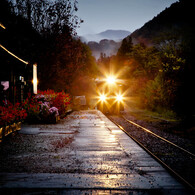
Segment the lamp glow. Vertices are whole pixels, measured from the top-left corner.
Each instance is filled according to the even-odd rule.
[[[37,86],[38,82],[37,77],[37,64],[33,64],[33,93],[36,94],[37,94]]]

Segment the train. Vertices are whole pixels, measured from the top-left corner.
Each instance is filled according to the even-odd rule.
[[[97,109],[103,112],[104,113],[115,113],[117,114],[124,110],[125,98],[124,93],[127,87],[124,83],[124,81],[120,79],[118,79],[112,75],[110,75],[105,78],[101,79],[96,79],[96,91],[97,99],[96,103]]]

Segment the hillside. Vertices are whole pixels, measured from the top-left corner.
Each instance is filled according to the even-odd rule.
[[[129,36],[124,39],[123,40],[117,56],[120,62],[120,66],[129,68],[126,74],[130,80],[131,78],[134,85],[130,86],[133,93],[141,99],[142,106],[153,111],[156,111],[160,113],[172,111],[185,120],[186,124],[194,121],[195,101],[194,103],[195,95],[193,91],[195,80],[194,74],[195,74],[195,40],[194,11],[192,0],[180,0],[167,8],[139,29],[135,31]]]
[[[115,55],[117,52],[121,44],[121,42],[116,42],[112,40],[111,40],[104,39],[99,42],[100,43],[92,41],[88,42],[88,46],[89,46],[92,52],[92,55],[97,59],[99,58],[101,53],[105,53],[107,57],[108,56]]]
[[[137,30],[132,33],[131,36],[134,44],[139,43],[143,43],[147,45],[154,43],[157,39],[161,38],[166,35],[166,36],[171,34],[173,36],[181,36],[181,35],[189,38],[193,33],[194,29],[193,18],[194,18],[193,9],[193,5],[191,0],[180,0],[180,1],[173,4],[168,8],[167,8],[151,20],[144,25],[144,26]]]
[[[104,39],[115,40],[120,40],[129,35],[130,35],[130,32],[129,31],[121,30],[108,30],[103,32],[102,32],[98,34],[100,36],[106,38]]]
[[[84,35],[84,36],[80,38],[85,42],[93,41],[98,42],[104,39],[118,41],[120,41],[129,35],[130,35],[130,32],[129,31],[121,30],[107,30],[105,31],[104,31],[100,33],[96,34],[92,34]]]

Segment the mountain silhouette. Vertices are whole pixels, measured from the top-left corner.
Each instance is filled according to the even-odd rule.
[[[116,41],[120,41],[132,33],[128,32],[130,31],[122,30],[107,30],[102,32],[101,32],[97,34],[88,34],[81,37],[81,38],[84,42],[95,41],[95,42],[99,42],[104,39]]]

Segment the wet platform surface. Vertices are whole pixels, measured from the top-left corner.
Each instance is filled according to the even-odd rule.
[[[54,192],[61,190],[61,194],[138,194],[150,194],[153,192],[164,194],[187,194],[186,188],[175,179],[157,162],[130,138],[106,117],[100,112],[95,110],[93,111],[77,111],[68,116],[68,122],[54,125],[44,128],[28,126],[24,126],[19,134],[24,135],[32,135],[37,137],[37,139],[41,136],[47,138],[47,136],[58,136],[58,139],[63,139],[68,136],[73,135],[72,141],[64,147],[59,147],[58,150],[53,150],[34,155],[32,159],[35,165],[35,170],[26,168],[26,172],[15,169],[11,172],[8,171],[0,173],[0,192],[5,192],[14,189],[27,193],[29,189],[33,189],[38,192],[44,189],[50,189],[50,193],[54,189],[59,189]],[[12,159],[20,158],[25,160],[26,155],[30,156],[33,151],[31,151],[27,154],[22,154],[14,156]],[[42,172],[38,169],[42,166]],[[43,143],[38,147],[43,147]]]

